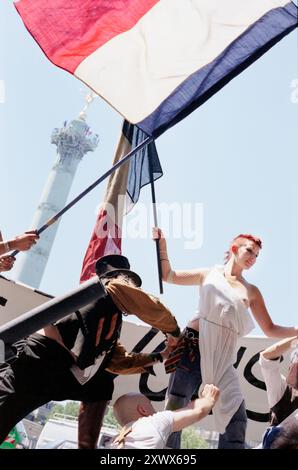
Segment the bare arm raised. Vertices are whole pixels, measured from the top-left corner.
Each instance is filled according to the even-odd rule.
[[[201,285],[208,271],[209,270],[205,268],[188,270],[172,270],[168,256],[167,251],[167,247],[166,240],[162,231],[162,230],[156,227],[153,227],[152,232],[152,239],[160,239],[160,251],[162,271],[162,279],[166,282],[179,285]]]
[[[208,415],[215,404],[219,397],[220,391],[216,386],[212,385],[206,384],[202,392],[202,398],[199,398],[193,401],[186,407],[179,410],[173,412],[173,432],[180,431],[186,427],[191,425],[202,419]]]
[[[270,346],[260,353],[261,356],[268,360],[272,360],[276,359],[280,357],[292,347],[293,342],[297,342],[298,338],[297,336],[293,336],[295,337],[286,338]]]

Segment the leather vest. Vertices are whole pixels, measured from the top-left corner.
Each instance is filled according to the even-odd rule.
[[[106,297],[99,299],[56,323],[65,345],[69,349],[77,355],[77,366],[83,369],[92,365],[97,357],[102,356],[103,360],[99,368],[104,369],[112,354],[115,345],[120,336],[122,324],[122,313],[116,306],[108,294]]]

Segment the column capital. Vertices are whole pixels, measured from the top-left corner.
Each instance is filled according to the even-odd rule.
[[[66,120],[62,128],[54,128],[51,137],[51,142],[57,146],[57,151],[60,156],[60,161],[64,161],[67,159],[73,159],[75,158],[81,160],[87,152],[94,151],[98,144],[99,140],[99,136],[91,131],[89,127],[83,119],[76,119],[67,124]]]

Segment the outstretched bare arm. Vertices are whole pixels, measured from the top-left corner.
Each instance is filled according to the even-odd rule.
[[[173,412],[173,432],[180,431],[186,427],[191,425],[202,419],[208,415],[215,404],[219,397],[220,391],[216,386],[212,385],[206,384],[203,390],[202,394],[202,398],[199,398],[193,401],[186,407],[179,410]]]

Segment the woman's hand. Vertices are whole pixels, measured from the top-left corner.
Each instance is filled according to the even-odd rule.
[[[161,229],[157,227],[153,227],[152,230],[152,239],[155,240],[159,240],[160,251],[166,252],[167,251],[166,240],[163,233]]]
[[[152,236],[153,240],[160,239],[162,236],[164,239],[161,229],[157,227],[153,227],[152,230]]]

